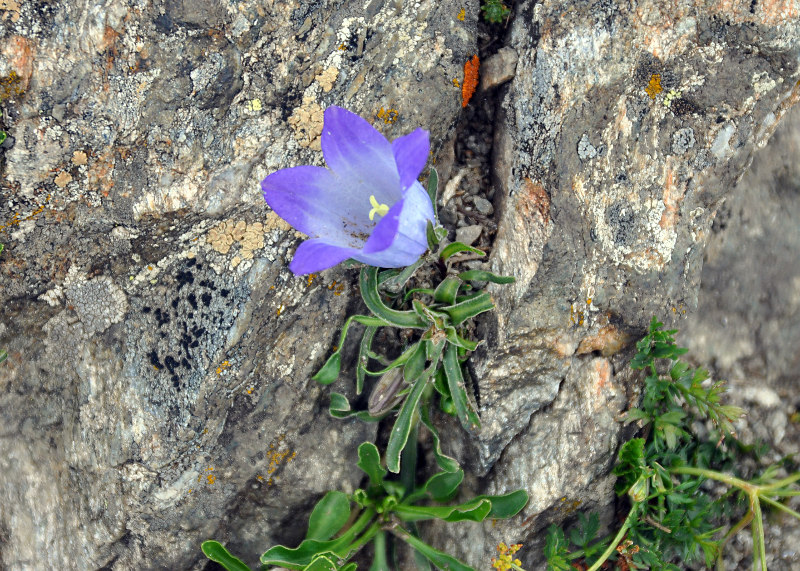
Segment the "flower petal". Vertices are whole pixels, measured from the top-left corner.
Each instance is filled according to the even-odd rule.
[[[323,238],[329,243],[346,247],[361,247],[376,223],[368,220],[369,200],[350,187],[343,186],[341,180],[326,168],[313,166],[298,166],[277,171],[264,179],[261,184],[266,202],[275,212],[296,229],[314,238]]]
[[[378,225],[362,251],[351,255],[354,259],[373,266],[389,268],[405,267],[414,263],[427,249],[427,221],[434,219],[432,206],[426,190],[416,181],[408,190],[402,204],[397,222],[393,221],[395,206],[391,209]],[[391,236],[390,244],[383,250],[378,251],[372,249],[387,243],[387,236]],[[380,232],[374,239],[375,232]],[[396,231],[392,237],[392,229]]]
[[[315,273],[332,267],[352,256],[356,251],[350,248],[342,247],[330,244],[322,239],[309,239],[299,245],[289,266],[290,270],[297,275],[303,275],[311,273]]]
[[[401,187],[404,192],[415,182],[427,162],[429,154],[429,133],[425,130],[419,128],[412,132],[391,142],[392,148],[400,178]]]
[[[341,179],[340,184],[343,188],[348,188],[353,195],[364,196],[366,201],[373,194],[379,203],[392,205],[402,198],[400,179],[391,146],[387,139],[363,118],[342,108],[332,106],[325,110],[321,144],[324,157],[330,169]]]
[[[402,198],[400,201],[396,202],[382,218],[375,227],[372,233],[362,249],[364,253],[369,254],[385,250],[390,247],[396,238],[401,216],[405,202]]]

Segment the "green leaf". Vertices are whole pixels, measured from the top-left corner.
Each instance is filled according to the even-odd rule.
[[[208,540],[201,543],[201,549],[208,559],[220,564],[228,571],[251,571],[250,568],[239,559],[229,553],[225,547],[219,542],[212,540]]]
[[[403,377],[406,383],[410,385],[414,383],[423,373],[425,369],[426,359],[426,350],[424,344],[429,342],[419,342],[415,344],[416,349],[406,362],[403,368]]]
[[[331,355],[323,366],[312,378],[314,380],[324,385],[330,384],[338,378],[341,366],[341,358],[340,353],[345,341],[348,330],[353,321],[369,326],[381,326],[386,324],[383,321],[373,317],[361,315],[353,315],[346,320],[341,332],[337,350]]]
[[[383,479],[388,472],[381,466],[380,454],[376,445],[370,442],[364,442],[359,446],[358,451],[359,458],[358,467],[368,475],[372,485],[379,486],[383,483]]]
[[[476,254],[482,257],[485,256],[485,252],[476,248],[472,247],[460,242],[454,242],[443,248],[440,256],[442,260],[446,260],[456,254],[463,252],[468,252]]]
[[[434,167],[430,167],[428,180],[428,184],[427,191],[433,207],[434,213],[434,218],[438,221],[438,207],[437,203],[438,183],[438,173]]]
[[[433,297],[436,302],[452,305],[456,303],[456,297],[459,289],[462,283],[458,278],[452,277],[446,277],[435,289]]]
[[[373,559],[369,571],[386,571],[390,568],[387,556],[386,547],[386,533],[380,530],[375,536],[373,541],[374,551]]]
[[[0,144],[1,144],[5,141],[7,137],[7,133],[4,131],[0,130]]]
[[[366,411],[353,411],[348,399],[344,395],[335,392],[331,392],[330,401],[329,412],[334,418],[343,419],[351,417],[355,417],[364,422],[376,422],[381,420],[384,416],[372,416]]]
[[[507,284],[516,282],[515,277],[511,276],[500,276],[490,272],[481,270],[469,270],[459,274],[459,278],[464,281],[484,281],[499,284]]]
[[[527,503],[529,498],[525,490],[520,489],[503,495],[480,495],[474,499],[485,499],[491,501],[491,509],[487,517],[494,519],[503,519],[513,517],[523,509]]]
[[[453,506],[417,506],[401,504],[395,507],[394,512],[402,521],[417,521],[433,519],[438,519],[449,522],[468,521],[481,522],[488,516],[492,508],[491,502],[485,499],[475,498],[461,504]]]
[[[333,557],[327,554],[318,554],[309,565],[304,568],[304,571],[337,571],[338,568],[336,562],[337,558],[334,553]]]
[[[347,495],[342,492],[336,491],[329,491],[315,506],[309,518],[308,530],[306,535],[306,539],[312,539],[320,541],[326,541],[342,529],[350,515],[350,503]]]
[[[405,541],[434,564],[437,568],[450,571],[476,571],[471,567],[467,566],[455,558],[445,553],[439,551],[428,545],[418,538],[415,537],[402,528],[398,527],[391,529],[392,533],[396,535]]]
[[[460,469],[458,462],[453,458],[444,454],[441,449],[439,436],[437,431],[430,419],[429,407],[424,405],[421,409],[421,420],[431,433],[433,440],[433,451],[438,467],[447,472],[455,472]]]
[[[455,472],[440,472],[431,477],[423,486],[420,491],[422,495],[427,494],[433,499],[438,502],[443,502],[451,500],[456,494],[464,476],[463,470],[459,470]],[[406,503],[413,503],[411,501]]]
[[[446,337],[448,342],[456,346],[473,352],[483,341],[476,342],[462,337],[458,334],[456,328],[450,326],[445,328]]]
[[[362,297],[366,305],[375,316],[387,324],[398,327],[407,328],[426,329],[427,325],[414,311],[401,311],[390,308],[384,304],[380,297],[377,286],[377,278],[378,268],[368,266],[361,269],[360,278],[360,288]]]
[[[378,328],[373,326],[367,326],[362,337],[359,348],[359,352],[356,371],[356,394],[362,394],[364,382],[365,379],[366,369],[371,351],[371,347],[373,340]]]
[[[568,545],[563,530],[552,523],[548,529],[544,551],[547,562],[547,571],[574,571],[569,558]]]
[[[457,415],[463,427],[469,432],[474,432],[480,428],[480,421],[476,413],[472,408],[467,399],[465,385],[457,353],[458,349],[455,345],[448,344],[444,356],[444,369],[448,384],[448,388],[456,408]]]
[[[453,325],[457,325],[468,319],[472,318],[481,313],[494,309],[494,305],[489,294],[485,292],[473,298],[451,306],[443,307],[440,311],[447,313],[450,317]]]
[[[439,243],[432,221],[428,220],[426,227],[426,235],[428,247],[429,251],[435,252]]]
[[[333,383],[339,377],[341,366],[341,357],[340,350],[337,350],[331,355],[323,366],[312,378],[312,379],[323,385],[327,385]]]
[[[394,473],[398,473],[400,469],[400,455],[407,442],[417,408],[427,385],[428,375],[423,374],[415,383],[411,392],[406,399],[403,404],[399,414],[391,431],[385,454],[386,462],[388,470]]]

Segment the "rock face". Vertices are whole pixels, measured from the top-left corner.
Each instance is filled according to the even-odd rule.
[[[340,269],[304,279],[291,276],[286,266],[297,237],[263,203],[257,183],[270,171],[298,164],[320,164],[321,112],[327,105],[339,104],[370,118],[391,139],[421,125],[430,130],[434,153],[444,144],[460,115],[463,63],[477,51],[477,1],[276,2],[87,0],[67,3],[5,2],[0,10],[0,101],[3,128],[11,137],[0,150],[0,243],[0,344],[10,355],[0,369],[0,467],[0,562],[7,569],[200,569],[205,565],[198,544],[214,536],[252,563],[269,543],[299,538],[310,504],[329,488],[349,490],[360,483],[354,465],[357,444],[374,436],[374,427],[330,420],[326,393],[308,378],[321,363],[353,299],[352,275]],[[626,347],[651,318],[694,310],[706,237],[727,191],[800,93],[798,8],[793,3],[646,3],[635,6],[525,1],[515,7],[508,43],[518,55],[515,78],[503,87],[494,150],[494,214],[500,225],[492,257],[493,268],[519,281],[494,293],[499,312],[484,322],[489,346],[473,360],[485,429],[470,441],[454,429],[450,445],[478,480],[473,487],[495,493],[522,486],[532,500],[519,519],[495,527],[432,528],[433,542],[478,566],[488,561],[496,541],[534,540],[545,519],[563,517],[563,505],[607,504],[621,412],[636,398],[636,379],[625,373]]]

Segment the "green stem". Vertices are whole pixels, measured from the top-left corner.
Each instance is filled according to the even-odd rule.
[[[727,484],[741,489],[747,493],[750,494],[758,490],[759,486],[750,483],[730,475],[706,469],[686,466],[684,467],[678,467],[669,469],[669,473],[701,476]]]
[[[770,498],[763,495],[759,495],[760,499],[770,505],[785,512],[800,520],[800,513],[793,510],[787,506],[779,502],[775,501]]]
[[[351,558],[356,553],[374,538],[381,528],[381,523],[378,521],[374,521],[367,531],[349,546],[347,552],[347,559]]]
[[[622,540],[630,527],[631,522],[637,513],[638,513],[640,504],[635,503],[625,520],[622,526],[607,548],[600,557],[587,571],[597,571],[611,555],[616,547]]]
[[[376,514],[376,510],[373,508],[368,508],[362,512],[362,513],[359,517],[342,536],[337,539],[344,540],[343,543],[353,541],[364,528],[366,528],[369,523]]]

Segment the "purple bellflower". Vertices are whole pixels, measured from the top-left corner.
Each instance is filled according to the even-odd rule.
[[[325,110],[321,146],[328,168],[313,166],[299,166],[280,170],[266,177],[261,183],[266,202],[278,215],[296,229],[310,237],[297,248],[290,266],[291,271],[297,275],[313,273],[329,268],[349,258],[377,267],[398,268],[414,264],[428,248],[426,230],[428,221],[435,221],[431,200],[417,178],[427,162],[429,147],[428,132],[420,128],[390,142],[363,118],[345,109],[333,106]]]

